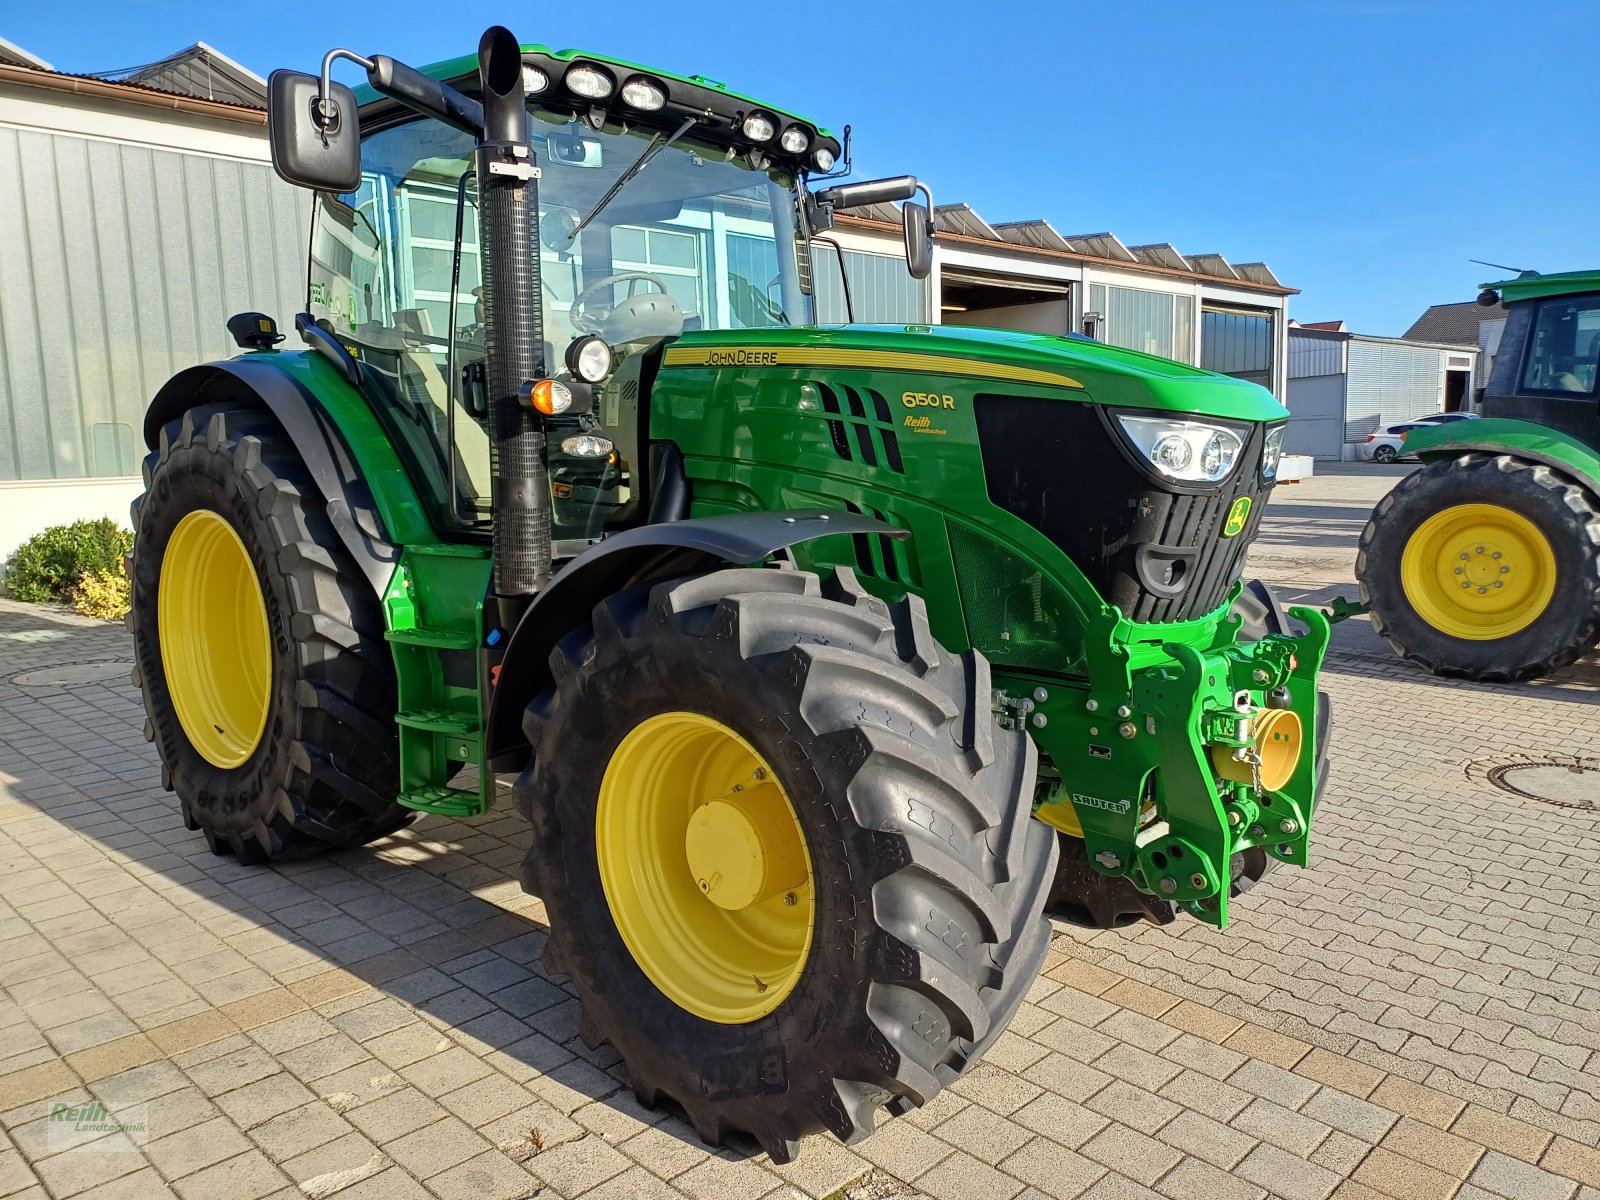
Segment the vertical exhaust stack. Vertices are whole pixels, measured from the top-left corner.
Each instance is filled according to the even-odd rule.
[[[518,392],[524,382],[542,378],[545,372],[537,240],[537,171],[530,143],[519,42],[506,28],[495,25],[484,33],[479,46],[479,67],[483,98],[483,138],[476,152],[490,415],[494,562],[493,590],[502,600],[502,624],[512,624],[523,605],[515,599],[529,597],[549,580],[552,560],[550,494],[544,451],[543,417],[520,404]]]

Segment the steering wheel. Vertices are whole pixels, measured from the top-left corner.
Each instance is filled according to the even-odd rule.
[[[629,287],[624,302],[638,294],[638,284],[647,282],[670,299],[670,292],[665,282],[658,276],[644,272],[625,272],[604,277],[586,288],[576,297],[569,311],[569,318],[574,329],[584,333],[600,333],[617,304],[611,291],[617,284],[627,283]],[[596,304],[594,313],[589,310],[590,303],[601,299],[602,295],[607,296],[604,305]]]

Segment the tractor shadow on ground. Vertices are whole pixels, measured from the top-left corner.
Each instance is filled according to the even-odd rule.
[[[1431,675],[1414,664],[1400,658],[1374,630],[1366,617],[1357,617],[1335,625],[1324,668],[1327,673],[1374,679],[1383,679],[1457,691],[1502,695],[1600,707],[1600,655],[1592,654],[1548,676],[1520,683],[1482,683]],[[1328,589],[1336,594],[1353,595],[1354,587]]]
[[[1275,498],[1267,504],[1265,517],[1254,544],[1293,548],[1348,550],[1355,545],[1371,514],[1370,507],[1284,501]]]
[[[390,997],[479,1056],[498,1051],[516,1064],[509,1072],[526,1086],[548,1129],[521,1148],[525,1157],[565,1141],[600,1135],[568,1118],[589,1102],[606,1103],[622,1126],[629,1118],[727,1161],[764,1157],[755,1141],[734,1133],[719,1150],[706,1146],[670,1100],[652,1112],[638,1105],[619,1057],[607,1044],[591,1049],[580,1035],[580,1005],[569,982],[539,962],[549,932],[541,900],[523,893],[516,876],[532,835],[501,787],[502,803],[489,813],[465,821],[425,815],[397,833],[360,849],[338,850],[307,860],[248,867],[210,853],[202,836],[184,829],[174,797],[161,789],[157,752],[142,739],[143,710],[136,688],[120,677],[110,682],[52,688],[0,685],[0,804],[7,795],[97,846],[134,880],[173,900],[202,930],[208,928],[253,962],[265,963],[274,983],[303,997],[315,1009],[318,986],[353,995],[370,986],[365,1005],[331,1003],[327,1019],[351,1037],[374,1021],[406,1019],[398,1004],[363,1017],[349,1015]],[[40,655],[10,655],[6,646],[48,647],[59,663],[132,659],[131,647],[120,626],[85,627],[83,619],[42,606],[0,607],[0,680],[36,665]],[[115,776],[84,785],[60,759],[37,765],[8,736],[32,733],[18,715],[26,707],[46,723],[76,722],[89,712],[117,765]],[[141,927],[126,909],[92,901],[113,929]],[[505,1142],[500,1149],[515,1156],[519,1145]],[[170,969],[183,981],[182,962]]]

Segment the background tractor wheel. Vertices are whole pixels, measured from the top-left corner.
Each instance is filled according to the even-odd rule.
[[[1377,505],[1361,537],[1357,565],[1362,600],[1369,605],[1374,626],[1398,654],[1433,673],[1487,681],[1511,681],[1547,674],[1591,649],[1600,630],[1600,511],[1593,496],[1547,467],[1503,455],[1471,453],[1435,462],[1406,478]]]
[[[898,1114],[924,1103],[969,1067],[1006,1026],[1042,963],[1051,933],[1040,912],[1056,859],[1052,832],[1030,818],[1036,760],[1031,740],[992,721],[988,664],[978,653],[948,654],[933,641],[920,600],[883,604],[843,571],[826,583],[796,570],[731,569],[609,597],[552,655],[555,683],[530,705],[526,725],[535,759],[517,783],[516,800],[535,828],[523,886],[544,899],[550,918],[549,965],[570,976],[584,1006],[584,1037],[615,1045],[644,1104],[673,1099],[709,1143],[745,1130],[779,1163],[793,1158],[799,1137],[826,1128],[848,1143],[870,1134],[880,1106]]]
[[[159,450],[145,461],[146,493],[134,504],[133,603],[127,622],[136,642],[134,680],[144,694],[147,739],[157,742],[165,786],[178,794],[186,827],[203,832],[213,852],[249,862],[304,855],[326,845],[354,846],[403,826],[410,814],[393,802],[398,782],[394,674],[378,603],[334,533],[313,484],[288,440],[269,415],[247,407],[215,404],[192,409],[162,430]]]

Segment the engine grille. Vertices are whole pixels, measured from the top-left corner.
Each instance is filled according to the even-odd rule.
[[[1197,618],[1217,608],[1238,576],[1259,524],[1269,486],[1261,481],[1259,471],[1264,439],[1263,427],[1253,425],[1233,477],[1218,489],[1188,493],[1168,490],[1135,465],[1106,421],[1113,419],[1092,403],[987,394],[974,402],[990,501],[1028,522],[1069,555],[1106,600],[1135,622],[1164,623]],[[1243,530],[1231,537],[1221,536],[1228,513],[1238,498],[1248,496],[1252,504]],[[1140,556],[1147,561],[1141,581]]]

